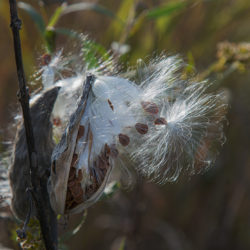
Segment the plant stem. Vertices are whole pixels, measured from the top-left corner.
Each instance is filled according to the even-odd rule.
[[[35,162],[32,161],[32,154],[36,154],[35,148],[34,137],[31,122],[29,104],[29,96],[26,85],[26,81],[24,73],[22,58],[21,44],[20,39],[19,31],[21,28],[21,21],[18,17],[17,14],[17,10],[16,1],[14,0],[9,0],[10,6],[11,19],[11,23],[10,25],[12,30],[14,42],[15,57],[16,63],[17,72],[19,84],[18,98],[21,104],[22,108],[24,122],[26,134],[26,138],[27,144],[30,163],[30,168],[32,172],[36,166],[32,166]]]
[[[9,0],[10,7],[11,23],[11,27],[13,35],[14,43],[15,56],[17,71],[19,85],[18,98],[21,104],[26,135],[26,139],[30,166],[30,176],[29,185],[31,188],[32,196],[36,207],[37,217],[40,223],[41,230],[46,248],[46,249],[51,250],[57,250],[57,223],[56,216],[51,208],[50,203],[49,197],[47,189],[47,179],[41,176],[39,176],[37,171],[38,169],[37,154],[35,146],[35,143],[30,114],[29,101],[29,94],[27,89],[26,84],[25,76],[23,67],[21,45],[19,31],[21,28],[21,21],[18,17],[17,10],[16,0]]]

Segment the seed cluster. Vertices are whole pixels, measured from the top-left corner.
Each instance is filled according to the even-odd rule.
[[[65,207],[67,211],[75,207],[81,203],[87,200],[99,189],[103,182],[108,170],[110,167],[110,158],[116,158],[119,153],[115,145],[116,144],[108,145],[106,143],[102,151],[90,165],[89,170],[89,181],[83,188],[81,183],[83,178],[83,174],[80,168],[77,172],[76,165],[78,161],[78,154],[74,153],[72,158],[68,181],[67,190],[66,202]],[[146,113],[154,118],[154,125],[167,125],[167,121],[162,117],[157,116],[159,112],[159,108],[156,103],[150,102],[141,102],[141,106]],[[141,123],[137,123],[133,126],[139,134],[144,135],[148,133],[149,128],[147,124]],[[130,139],[128,135],[121,133],[117,135],[120,144],[125,147],[129,145]],[[84,126],[80,125],[78,131],[76,141],[76,145],[78,140],[84,136],[85,130]],[[90,149],[92,146],[92,133],[89,127],[88,136],[89,138],[88,143]],[[108,103],[113,112],[114,111],[114,107],[111,101],[108,98]]]
[[[66,210],[73,208],[84,201],[83,198],[84,193],[82,188],[81,186],[81,182],[83,178],[82,172],[80,169],[76,174],[76,170],[75,166],[78,157],[77,154],[74,154],[73,156],[69,174],[67,189],[66,202]]]
[[[96,158],[89,169],[90,173],[89,179],[90,179],[89,183],[83,188],[81,183],[83,179],[83,174],[80,168],[78,171],[76,168],[76,164],[78,160],[78,154],[74,153],[72,158],[67,187],[67,191],[65,207],[66,211],[72,209],[83,202],[89,199],[99,188],[103,182],[107,172],[110,166],[110,157],[114,158],[118,156],[118,151],[114,145],[108,146],[106,143],[103,150]],[[78,130],[77,141],[84,136],[84,130],[85,132],[84,126],[80,125]]]
[[[97,158],[94,162],[92,168],[90,168],[90,176],[91,184],[86,186],[85,193],[85,199],[88,199],[98,190],[102,183],[110,166],[110,149],[106,143],[103,151]]]
[[[161,117],[157,117],[159,112],[159,108],[156,103],[150,102],[144,102],[145,101],[141,102],[141,104],[142,107],[145,112],[155,118],[154,123],[154,125],[167,125],[167,122],[165,118]],[[140,134],[142,135],[147,134],[147,133],[149,129],[147,124],[140,123],[136,123],[135,126],[136,131]],[[125,147],[129,145],[130,141],[130,139],[128,135],[120,133],[118,136],[119,141],[121,145]],[[113,111],[113,108],[112,109]]]

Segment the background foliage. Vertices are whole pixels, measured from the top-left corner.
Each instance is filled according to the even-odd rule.
[[[90,67],[98,63],[93,59],[97,52],[103,58],[106,51],[112,48],[117,52],[126,52],[121,57],[124,67],[135,64],[138,59],[150,60],[150,56],[164,51],[168,54],[181,54],[189,64],[185,73],[191,75],[198,73],[197,77],[201,79],[207,77],[216,82],[219,87],[227,89],[230,99],[230,107],[228,115],[229,124],[226,130],[227,140],[214,168],[210,169],[206,174],[190,178],[183,177],[175,183],[159,186],[140,180],[132,191],[119,191],[109,199],[99,202],[88,211],[88,216],[80,232],[65,242],[72,249],[161,249],[181,250],[238,249],[250,249],[250,198],[249,194],[250,164],[250,117],[250,89],[249,46],[250,0],[191,0],[181,1],[153,0],[93,1],[89,4],[85,3],[66,10],[55,0],[47,0],[43,3],[38,1],[30,0],[20,5],[19,14],[23,22],[23,26],[21,35],[26,76],[32,76],[37,66],[41,65],[42,55],[46,52],[52,52],[71,45],[72,30],[88,34],[92,42],[85,44],[86,54]],[[5,143],[13,138],[14,131],[11,127],[14,115],[18,107],[16,98],[17,82],[11,32],[9,28],[9,10],[8,1],[0,0],[0,28],[1,32],[0,53],[0,143],[0,150],[5,150]],[[11,244],[5,234],[1,233],[0,242]],[[75,225],[79,220],[79,216],[74,216],[69,226]],[[69,0],[69,4],[75,4],[80,2]],[[0,223],[0,231],[7,232]]]

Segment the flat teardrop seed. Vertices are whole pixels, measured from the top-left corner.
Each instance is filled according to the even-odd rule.
[[[71,165],[71,167],[74,167],[77,160],[78,159],[78,155],[77,154],[73,154]]]
[[[114,107],[111,101],[108,99],[108,103],[110,107],[112,110],[113,111],[114,111]]]
[[[70,168],[70,169],[68,181],[71,181],[75,179],[75,177],[76,169],[73,167]]]
[[[80,168],[77,173],[77,177],[76,178],[77,182],[81,182],[83,178],[83,174]]]
[[[74,201],[79,204],[83,202],[84,202],[83,193],[83,191],[81,196],[81,194],[75,197],[74,196]]]
[[[56,173],[56,161],[53,161],[52,166],[52,170],[55,175]]]
[[[77,139],[77,140],[84,136],[84,132],[85,130],[84,126],[80,125],[78,130]]]
[[[86,197],[89,198],[94,194],[99,187],[98,185],[94,184],[87,186],[85,190]]]
[[[127,146],[129,144],[130,140],[130,139],[127,135],[119,133],[121,134],[118,135],[119,139],[119,143],[120,142],[122,146]]]
[[[104,152],[104,156],[107,157],[108,160],[108,156],[110,155],[110,147],[106,144],[105,143]]]
[[[103,157],[99,156],[98,158],[98,162],[97,167],[100,169],[107,169],[108,167],[108,165],[106,159]]]
[[[151,102],[143,102],[145,101],[141,102],[141,104],[144,110],[149,113],[154,115],[158,113],[159,112],[159,108],[158,107],[155,103]]]
[[[69,188],[67,191],[66,198],[66,202],[72,200],[72,196],[70,190],[69,192]]]
[[[135,129],[136,129],[138,133],[142,134],[146,134],[148,131],[148,125],[140,123],[136,123],[135,125]]]
[[[80,183],[79,183],[75,185],[74,188],[71,189],[72,196],[75,197],[80,197],[78,196],[83,195],[83,190]]]
[[[75,186],[76,184],[75,180],[72,180],[68,182],[68,187],[71,191],[71,188]]]
[[[156,124],[154,125],[167,125],[167,122],[165,118],[161,117],[160,117],[156,119],[155,119],[154,123]]]
[[[42,55],[42,65],[45,66],[49,65],[49,64],[51,61],[51,55],[46,53],[47,54]]]
[[[61,126],[62,124],[61,119],[59,117],[55,117],[54,119],[53,117],[53,125],[56,126]]]

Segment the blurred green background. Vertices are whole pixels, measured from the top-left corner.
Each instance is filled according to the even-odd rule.
[[[161,186],[140,180],[133,190],[119,190],[109,199],[99,202],[89,209],[87,219],[80,232],[65,242],[69,249],[101,249],[105,250],[128,249],[208,250],[213,249],[233,250],[250,249],[250,139],[250,44],[250,0],[188,0],[184,1],[150,0],[141,1],[137,0],[102,0],[90,2],[106,8],[91,8],[70,13],[61,17],[54,26],[88,34],[90,39],[107,50],[113,48],[118,54],[117,43],[128,51],[121,56],[120,60],[125,66],[134,65],[139,58],[147,61],[154,55],[163,51],[167,54],[180,54],[189,64],[185,71],[185,75],[195,75],[200,79],[208,78],[220,87],[228,90],[229,100],[228,125],[225,130],[227,140],[214,167],[204,174],[192,177],[183,176],[177,182]],[[13,139],[14,132],[12,127],[14,114],[19,110],[16,98],[17,80],[13,48],[12,36],[9,26],[9,8],[8,1],[0,0],[0,28],[1,32],[0,49],[0,141],[5,142]],[[26,75],[29,80],[41,62],[41,57],[46,51],[44,37],[27,11],[22,8],[19,13],[23,23],[21,34],[24,64]],[[31,0],[25,2],[34,7],[47,23],[49,19],[61,4],[55,0],[47,0],[43,2]],[[54,42],[57,49],[71,46],[71,39],[66,35],[57,35]],[[71,217],[70,227],[79,222],[80,216]],[[0,151],[6,150],[4,142],[0,147]],[[68,0],[68,4],[80,2]]]

